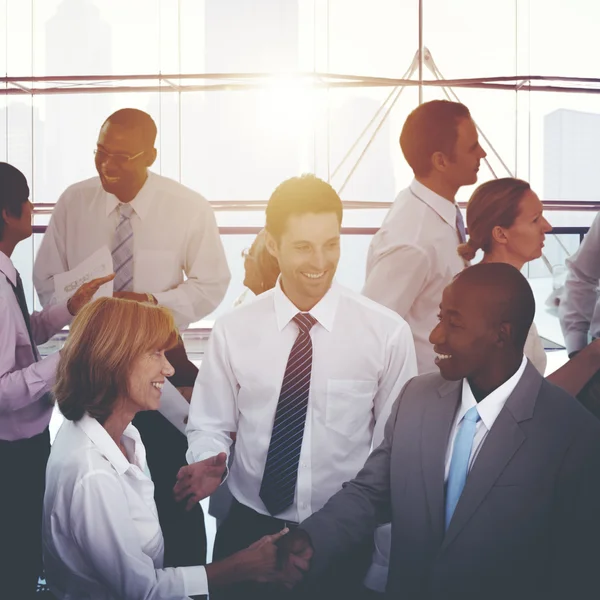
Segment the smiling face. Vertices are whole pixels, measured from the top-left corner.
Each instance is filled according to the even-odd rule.
[[[146,181],[148,168],[154,162],[156,155],[156,150],[148,145],[141,130],[133,127],[128,127],[107,121],[101,129],[98,139],[95,160],[95,164],[103,187],[106,192],[113,194],[123,202],[128,202],[135,197]]]
[[[429,340],[433,345],[437,355],[436,362],[441,374],[445,379],[454,381],[466,378],[485,381],[493,369],[494,361],[497,354],[499,337],[499,326],[485,314],[485,306],[490,304],[481,289],[470,289],[456,281],[445,288],[440,306],[439,321],[431,333]]]
[[[330,288],[340,257],[340,224],[336,212],[293,214],[288,217],[281,238],[277,240],[267,231],[267,249],[277,259],[281,272],[281,283],[285,294],[300,311],[308,311],[320,301]]]
[[[127,402],[135,412],[146,410],[155,410],[159,408],[162,389],[166,378],[173,375],[174,369],[165,356],[165,350],[156,349],[145,352],[134,360],[128,378],[128,389]]]

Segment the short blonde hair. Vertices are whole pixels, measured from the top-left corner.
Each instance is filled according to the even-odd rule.
[[[62,414],[69,420],[78,421],[87,413],[102,424],[112,412],[117,398],[128,393],[128,376],[134,360],[151,349],[167,350],[177,345],[178,333],[172,315],[167,309],[149,304],[109,297],[103,297],[85,306],[73,320],[68,338],[61,352],[54,394]]]

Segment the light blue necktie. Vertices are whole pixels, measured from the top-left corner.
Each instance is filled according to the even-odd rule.
[[[133,232],[131,222],[131,218],[133,214],[133,208],[128,204],[123,203],[119,205],[119,213],[120,219],[114,235],[112,248],[111,252],[113,260],[113,268],[115,273],[114,284],[114,291],[133,291]]]
[[[445,524],[447,530],[463,490],[467,477],[470,457],[474,438],[476,431],[476,425],[480,418],[476,405],[465,414],[455,439],[447,483],[446,491]]]

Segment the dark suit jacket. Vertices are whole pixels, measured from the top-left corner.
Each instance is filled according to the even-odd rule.
[[[462,382],[448,382],[436,373],[416,377],[404,387],[387,424],[385,438],[380,447],[372,453],[360,474],[301,526],[311,535],[315,552],[312,565],[316,573],[325,567],[331,558],[354,544],[370,538],[377,523],[392,520],[392,544],[387,597],[401,600],[442,599],[479,600],[600,599],[600,422],[564,391],[544,380],[529,362],[520,381],[494,423],[469,474],[449,529],[444,531],[444,474],[445,456],[454,416],[461,400]]]

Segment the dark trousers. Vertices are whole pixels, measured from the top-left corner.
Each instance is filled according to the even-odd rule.
[[[227,587],[211,592],[211,600],[247,600],[251,599],[272,600],[280,598],[294,600],[357,600],[361,598],[362,590],[362,581],[370,564],[372,552],[372,543],[354,549],[335,561],[322,576],[307,584],[301,584],[291,592],[279,585],[250,582]],[[217,531],[213,556],[215,560],[219,560],[247,547],[265,535],[274,534],[287,526],[291,529],[297,525],[269,516],[262,515],[234,500],[230,512]]]
[[[133,423],[140,432],[146,450],[147,460],[155,488],[155,500],[165,545],[164,566],[169,567],[199,565],[206,564],[206,537],[203,512],[201,506],[197,503],[189,513],[185,509],[186,501],[176,503],[173,497],[173,489],[179,469],[187,464],[185,456],[188,447],[186,437],[156,410],[137,413]],[[178,386],[193,386],[198,369],[188,360],[184,349],[182,345],[168,352],[167,357],[179,375],[179,380],[170,382]],[[183,378],[182,373],[188,374]]]
[[[0,440],[0,597],[12,600],[25,600],[34,599],[37,586],[38,578],[42,573],[42,520],[45,483],[45,471],[50,449],[49,433],[47,428],[43,433],[28,439],[9,442]]]

